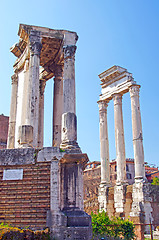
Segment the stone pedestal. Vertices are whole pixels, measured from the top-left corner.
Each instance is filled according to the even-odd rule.
[[[139,92],[140,86],[138,85],[133,85],[129,88],[131,100],[132,118],[132,123],[133,141],[134,152],[135,168],[135,182],[139,182],[145,180],[145,172],[144,159],[143,140],[142,128],[141,119],[140,107],[139,98]]]
[[[114,206],[116,210],[116,213],[122,213],[124,212],[125,196],[126,189],[126,185],[120,184],[122,185],[115,185],[114,188]]]
[[[91,240],[92,236],[91,217],[83,211],[83,169],[88,160],[87,154],[65,154],[60,161],[60,171],[58,171],[58,161],[53,161],[51,167],[51,203],[50,210],[48,214],[48,224],[54,237],[59,240],[64,239],[68,240],[69,239],[73,240],[79,237],[84,240]],[[59,178],[55,177],[55,176],[59,175]]]
[[[17,102],[17,97],[18,81],[18,75],[15,73],[12,77],[12,87],[11,100],[10,111],[9,124],[8,137],[7,144],[7,148],[10,149],[15,147],[15,132],[16,118]]]
[[[107,211],[108,195],[109,188],[107,184],[101,183],[99,186],[98,191],[98,195],[99,207],[99,211],[102,212],[104,210],[106,213]]]
[[[151,223],[153,219],[152,216],[152,212],[153,210],[151,206],[152,199],[150,196],[151,191],[150,190],[150,185],[149,183],[139,182],[135,182],[133,185],[133,189],[132,198],[133,202],[132,203],[132,208],[130,214],[131,217],[133,218],[137,217],[140,219],[140,223],[150,223],[151,220]],[[145,232],[149,233],[149,226],[148,226],[146,227],[145,228]]]

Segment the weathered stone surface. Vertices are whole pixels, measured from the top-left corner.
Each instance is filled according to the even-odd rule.
[[[0,150],[0,165],[18,165],[29,164],[33,164],[35,163],[35,159],[34,152],[35,154],[35,149],[31,148],[25,148],[23,149],[10,149]]]

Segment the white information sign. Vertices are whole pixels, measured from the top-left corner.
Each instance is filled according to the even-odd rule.
[[[4,170],[3,173],[3,180],[22,180],[23,178],[23,169],[6,169],[8,170]]]

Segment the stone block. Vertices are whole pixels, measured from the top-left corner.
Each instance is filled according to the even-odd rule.
[[[26,147],[32,147],[33,137],[33,127],[30,125],[21,125],[23,126],[19,126],[19,143],[20,145],[24,145],[25,146],[26,144]]]

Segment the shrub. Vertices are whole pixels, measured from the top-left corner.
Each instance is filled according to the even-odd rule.
[[[96,236],[100,234],[100,236],[104,237],[105,236],[117,238],[123,237],[126,240],[131,240],[135,238],[134,227],[133,223],[128,220],[124,220],[120,218],[115,218],[114,216],[111,220],[108,215],[104,211],[102,212],[98,212],[98,214],[95,214],[91,213],[92,219],[92,221],[93,235]]]
[[[14,227],[11,226],[7,224],[1,223],[0,226],[0,240],[25,240],[49,240],[51,239],[50,236],[48,229],[40,231],[35,231],[35,232],[31,230],[27,229],[22,229]]]

